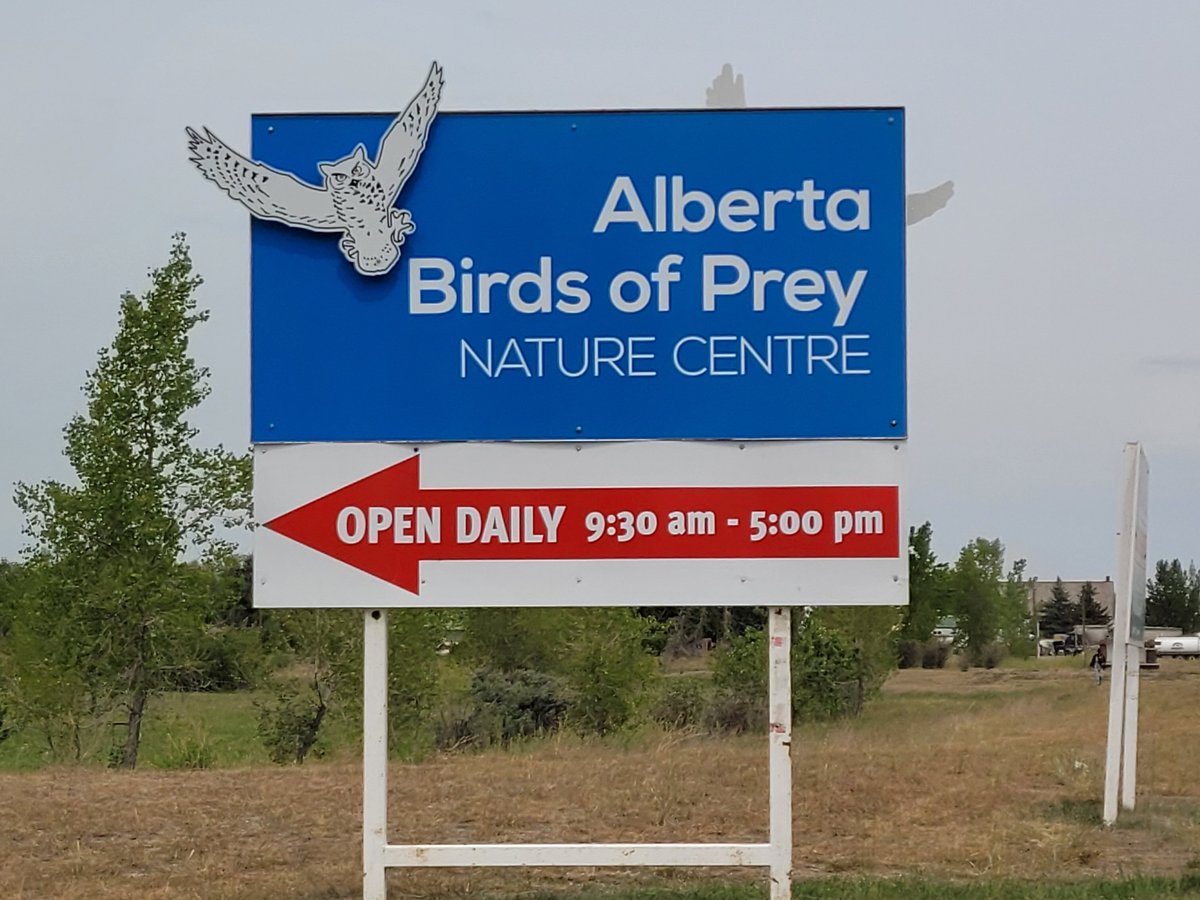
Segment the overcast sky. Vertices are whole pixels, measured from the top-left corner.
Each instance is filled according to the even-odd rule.
[[[207,125],[235,146],[247,148],[252,112],[394,110],[406,103],[435,57],[446,69],[443,109],[698,107],[725,62],[744,76],[747,101],[755,106],[905,105],[908,189],[917,192],[953,178],[957,192],[947,207],[908,231],[908,289],[911,485],[905,502],[909,523],[933,522],[936,548],[947,559],[975,536],[998,537],[1041,578],[1100,578],[1115,573],[1115,536],[1123,442],[1142,440],[1150,457],[1150,559],[1200,557],[1200,228],[1200,121],[1194,102],[1200,79],[1200,5],[1193,2],[801,3],[494,2],[472,3],[148,2],[10,4],[0,23],[0,162],[5,173],[0,261],[0,492],[10,497],[13,482],[68,477],[60,429],[83,402],[80,386],[100,347],[112,340],[120,292],[145,290],[147,269],[165,261],[173,231],[187,231],[212,320],[197,333],[194,354],[212,370],[212,396],[195,418],[204,441],[238,448],[248,443],[248,215],[197,175],[186,160],[184,126]],[[16,557],[23,543],[19,510],[0,497],[0,556]]]

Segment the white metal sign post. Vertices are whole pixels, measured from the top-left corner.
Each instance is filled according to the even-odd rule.
[[[791,609],[772,606],[769,617],[769,839],[768,843],[554,844],[391,844],[387,842],[387,612],[379,609],[364,613],[363,900],[386,900],[386,868],[561,866],[752,866],[770,868],[770,900],[784,900],[791,897],[792,813],[790,650]]]
[[[1121,807],[1131,811],[1135,808],[1140,667],[1144,649],[1149,467],[1144,451],[1139,443],[1127,443],[1124,448],[1124,485],[1119,529],[1117,594],[1113,630],[1113,652],[1108,721],[1103,820],[1108,825],[1114,824],[1118,815],[1118,792]]]

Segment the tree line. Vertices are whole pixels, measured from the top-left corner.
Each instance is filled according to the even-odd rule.
[[[254,690],[260,738],[274,760],[294,763],[321,751],[331,720],[360,721],[362,622],[354,610],[255,610],[251,604],[252,560],[238,553],[234,538],[250,524],[251,462],[246,454],[199,446],[189,416],[208,394],[207,371],[188,354],[191,332],[209,317],[195,302],[199,285],[184,237],[176,235],[166,265],[152,271],[146,292],[121,296],[115,339],[101,351],[83,386],[86,407],[64,427],[64,452],[76,478],[17,485],[15,500],[25,516],[27,544],[21,563],[0,560],[0,742],[17,728],[36,736],[49,760],[102,760],[118,768],[137,766],[144,722],[165,692]],[[480,747],[565,728],[602,735],[656,721],[662,727],[736,731],[766,727],[766,610],[752,607],[400,610],[391,615],[388,686],[393,748],[402,751]],[[1031,654],[1037,626],[1030,620],[1022,559],[1006,566],[1002,542],[980,538],[963,547],[953,565],[939,561],[931,549],[932,527],[927,523],[910,531],[910,606],[800,609],[793,617],[793,704],[799,721],[855,714],[898,664],[943,664],[947,650],[931,636],[941,618],[955,616],[964,665],[994,665],[1005,654]],[[1196,575],[1175,565],[1156,572],[1154,615],[1175,616],[1179,582],[1196,619]],[[663,677],[659,660],[711,653],[711,678]]]

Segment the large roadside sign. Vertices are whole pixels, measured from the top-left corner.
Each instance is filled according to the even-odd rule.
[[[903,110],[897,108],[439,113],[443,76],[435,64],[420,92],[400,115],[261,115],[252,120],[253,151],[245,157],[207,130],[188,132],[192,160],[205,176],[252,212],[252,417],[256,493],[255,604],[262,606],[654,605],[904,603],[907,599],[906,537],[901,516],[906,433]]]

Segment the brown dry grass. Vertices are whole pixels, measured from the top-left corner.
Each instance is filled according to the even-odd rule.
[[[796,873],[917,873],[948,877],[1007,876],[1025,878],[1178,873],[1200,866],[1200,788],[1194,776],[1200,665],[1173,662],[1143,680],[1139,811],[1119,827],[1106,831],[1094,821],[1102,788],[1107,690],[1098,690],[1083,670],[970,672],[909,670],[895,675],[879,699],[860,720],[798,731],[794,742]],[[0,898],[348,898],[359,894],[360,769],[347,761],[283,769],[118,773],[74,767],[0,776]],[[419,765],[392,766],[390,799],[391,841],[763,840],[766,828],[764,739],[659,736],[627,749],[564,738],[525,752],[439,757]],[[479,897],[587,882],[679,881],[701,877],[693,872],[616,872],[601,870],[389,873],[391,897]],[[747,870],[718,877],[759,878]]]

